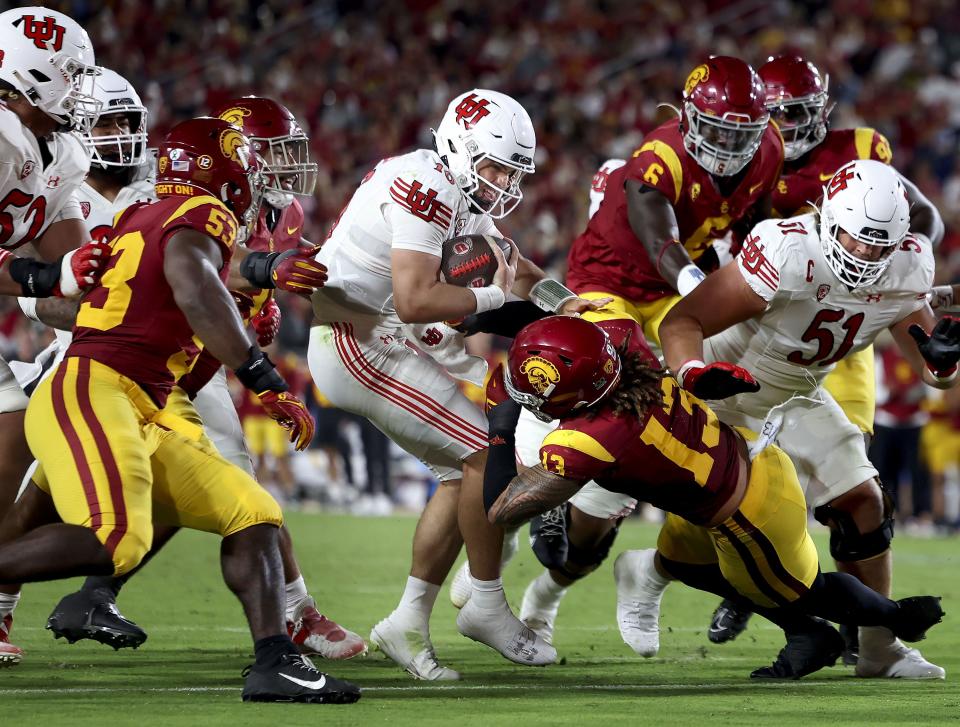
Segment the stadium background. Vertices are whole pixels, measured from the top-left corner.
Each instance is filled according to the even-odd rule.
[[[528,108],[537,130],[537,173],[524,182],[525,201],[501,226],[534,261],[562,276],[568,246],[585,225],[590,180],[600,161],[629,154],[648,131],[671,116],[688,70],[709,54],[737,54],[757,67],[770,55],[797,50],[829,75],[834,127],[874,126],[891,141],[895,167],[912,179],[942,212],[948,233],[938,252],[938,279],[951,282],[960,276],[960,19],[953,0],[848,0],[820,2],[698,0],[684,3],[558,0],[482,4],[467,0],[306,1],[170,0],[149,3],[136,0],[49,2],[88,28],[101,64],[114,68],[134,82],[150,112],[150,136],[153,144],[177,121],[204,113],[230,97],[250,93],[272,96],[291,108],[309,133],[321,173],[315,197],[305,202],[308,238],[319,241],[363,175],[380,159],[433,143],[429,132],[451,97],[470,87],[490,87],[512,94]],[[0,319],[0,347],[6,355],[27,361],[46,342],[47,332],[32,326],[6,301]],[[285,317],[278,345],[295,356],[304,355],[310,318],[308,302],[281,295]]]

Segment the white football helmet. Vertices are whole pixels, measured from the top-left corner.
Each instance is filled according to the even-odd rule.
[[[534,173],[535,132],[528,114],[516,100],[502,93],[481,89],[474,89],[455,98],[448,107],[434,135],[438,153],[446,164],[474,212],[488,214],[495,219],[501,219],[510,213],[523,197],[520,184],[524,175]],[[477,171],[478,166],[487,159],[512,169],[507,187],[502,189],[481,177]],[[494,194],[492,200],[477,191],[492,190]]]
[[[146,156],[147,138],[146,126],[147,110],[133,86],[118,73],[105,67],[100,67],[100,74],[95,80],[94,97],[101,105],[98,121],[104,117],[122,113],[128,118],[130,133],[103,135],[95,135],[93,129],[82,134],[84,144],[91,156],[91,164],[103,167],[139,167],[144,161]]]
[[[84,132],[90,129],[97,117],[100,105],[93,96],[93,84],[98,71],[92,44],[85,30],[67,15],[44,7],[22,7],[0,13],[0,80],[23,95],[28,101],[64,126]]]
[[[888,267],[909,230],[910,217],[906,191],[897,173],[892,167],[874,160],[857,160],[840,167],[823,190],[823,201],[820,208],[819,234],[824,255],[832,270],[842,282],[852,289],[874,284]],[[846,249],[839,239],[839,232],[845,232],[872,253],[858,255]]]

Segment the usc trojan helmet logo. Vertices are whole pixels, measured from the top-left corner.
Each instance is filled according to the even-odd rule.
[[[545,359],[538,356],[531,356],[524,361],[520,368],[521,373],[526,375],[530,383],[539,395],[543,395],[547,390],[552,388],[560,379],[559,373],[555,366]]]
[[[709,79],[709,69],[706,64],[702,64],[694,68],[685,82],[684,91],[685,96],[689,95],[698,84]]]
[[[221,132],[219,140],[221,151],[225,157],[234,161],[241,165],[244,169],[248,168],[249,164],[245,148],[248,142],[241,132],[234,129],[227,129]]]
[[[226,121],[232,125],[242,129],[244,124],[243,119],[251,114],[251,110],[241,107],[233,107],[220,114],[219,118]]]

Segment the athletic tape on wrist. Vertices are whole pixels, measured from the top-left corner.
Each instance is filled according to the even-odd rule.
[[[705,273],[693,264],[689,264],[680,270],[677,279],[677,290],[682,297],[686,296],[696,288],[706,277]]]
[[[481,313],[499,308],[504,305],[506,299],[503,290],[497,286],[493,285],[477,288],[468,288],[474,295],[477,301],[477,307],[475,313]]]

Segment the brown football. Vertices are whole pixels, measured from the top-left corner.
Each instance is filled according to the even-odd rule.
[[[451,238],[443,243],[440,267],[444,282],[461,287],[483,287],[491,284],[497,269],[497,261],[491,246],[497,244],[507,259],[510,254],[510,244],[506,239],[485,235],[474,234]]]

